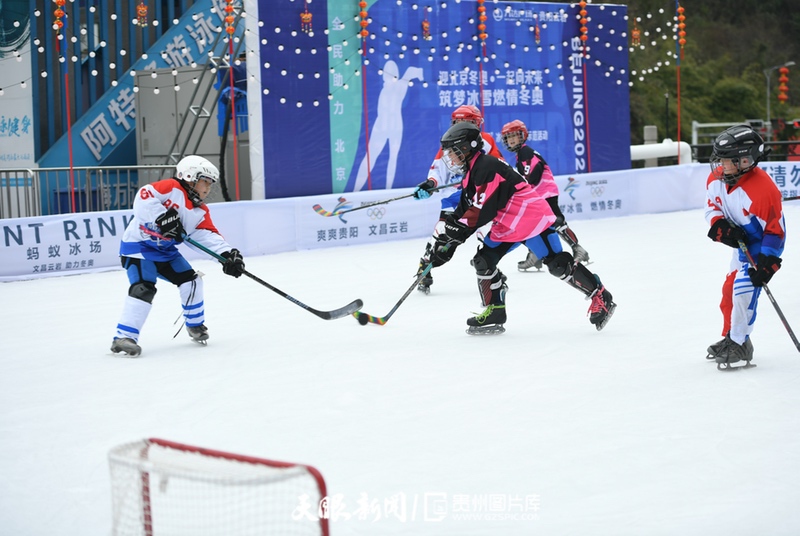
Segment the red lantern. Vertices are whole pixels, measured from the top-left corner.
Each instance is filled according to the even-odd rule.
[[[681,55],[686,42],[685,38],[686,34],[685,29],[686,26],[684,22],[686,17],[684,15],[684,8],[680,5],[677,10],[679,23],[678,26],[679,29],[678,34],[679,38],[678,42],[681,48]]]
[[[585,50],[586,43],[588,39],[588,29],[586,25],[588,21],[587,15],[588,13],[586,9],[587,2],[583,0],[579,1],[580,9],[579,13],[581,17],[580,22],[581,23],[580,32],[581,33],[580,38],[584,45],[584,54]]]
[[[368,29],[366,29],[369,23],[368,19],[367,4],[366,0],[361,0],[359,3],[360,10],[359,15],[361,19],[359,23],[361,29],[359,34],[365,41],[369,34]],[[361,53],[366,54],[366,49]]]
[[[780,74],[779,81],[780,84],[778,88],[779,92],[777,98],[781,103],[785,103],[789,98],[787,93],[789,89],[788,85],[789,79],[788,75],[789,71],[788,67],[783,66],[779,70]]]
[[[485,13],[486,9],[483,4],[485,0],[477,0],[478,6],[478,11],[479,15],[478,19],[480,22],[477,27],[479,31],[478,37],[483,41],[485,46],[485,41],[489,35],[486,32],[486,27],[485,23],[487,19]]]
[[[57,7],[54,11],[54,24],[57,34],[64,25],[64,24],[61,18],[65,16],[65,11],[61,8],[66,4],[66,0],[53,0]]]
[[[224,8],[227,14],[225,18],[226,26],[225,32],[226,31],[230,37],[235,33],[235,29],[234,25],[235,17],[233,14],[234,8],[232,4],[233,0],[226,0],[227,6]]]

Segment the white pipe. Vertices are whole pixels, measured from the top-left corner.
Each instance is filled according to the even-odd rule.
[[[631,146],[631,160],[641,160],[653,158],[679,156],[680,164],[685,164],[692,163],[691,146],[687,143],[683,141],[678,143],[668,138],[661,143]]]

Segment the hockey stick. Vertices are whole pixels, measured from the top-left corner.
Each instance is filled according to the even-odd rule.
[[[363,306],[362,300],[358,299],[340,308],[329,311],[321,311],[313,308],[307,305],[244,269],[243,274],[300,307],[325,320],[329,320],[341,318],[356,312]],[[212,251],[185,235],[184,240],[190,244],[215,258],[223,264],[227,262],[226,258]]]
[[[354,208],[330,212],[322,208],[322,206],[318,204],[313,205],[313,210],[318,214],[325,217],[339,216],[347,213],[372,207],[390,203],[391,202],[415,196],[413,192],[410,194],[404,195],[386,200],[369,203]],[[452,186],[457,186],[458,182],[451,184],[447,184],[436,187],[430,190],[432,192]]]
[[[800,344],[783,313],[773,296],[766,283],[763,283],[762,287],[767,295],[794,344],[800,352]],[[757,267],[744,241],[740,240],[738,241],[740,250],[745,254],[752,267]]]
[[[782,201],[790,201],[799,200],[800,198],[800,196],[792,196],[794,197],[790,197],[782,198]]]
[[[296,299],[288,294],[264,281],[246,270],[243,270],[242,273],[262,285],[302,308],[325,320],[329,320],[341,318],[352,314],[360,309],[363,305],[362,300],[358,299],[340,308],[329,311],[321,311],[313,308]],[[223,264],[227,262],[227,259],[207,248],[184,234],[183,240],[200,250],[215,258]],[[147,234],[165,240],[171,240],[157,233],[157,232],[140,225],[140,229]]]
[[[419,275],[411,286],[407,289],[403,295],[386,315],[381,317],[377,317],[358,311],[352,313],[359,323],[363,325],[370,323],[381,325],[386,324],[391,317],[419,284],[424,277],[429,273],[433,266],[430,262]]]
[[[391,317],[419,284],[426,275],[430,272],[433,267],[433,263],[431,261],[417,277],[413,284],[409,287],[398,301],[386,315],[381,317],[377,317],[359,311],[352,313],[361,325],[366,325],[370,323],[381,325],[386,324]],[[443,248],[443,252],[449,249],[449,244]]]

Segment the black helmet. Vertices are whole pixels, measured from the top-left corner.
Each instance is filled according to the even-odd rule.
[[[710,162],[712,173],[720,180],[728,184],[735,184],[739,178],[752,169],[769,153],[771,149],[765,149],[764,142],[760,135],[748,125],[741,124],[730,127],[717,136],[713,145],[713,152]],[[722,161],[727,159],[730,163],[726,169]]]
[[[482,145],[482,141],[480,128],[471,122],[462,121],[454,124],[448,129],[442,137],[440,142],[443,153],[442,158],[445,163],[451,172],[458,174],[464,173],[468,170],[468,166],[470,157],[480,150]]]

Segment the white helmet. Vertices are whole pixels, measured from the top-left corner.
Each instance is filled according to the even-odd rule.
[[[177,173],[176,178],[190,183],[194,183],[201,178],[216,183],[219,178],[219,170],[207,159],[197,155],[191,155],[185,157],[179,161],[176,167]]]

